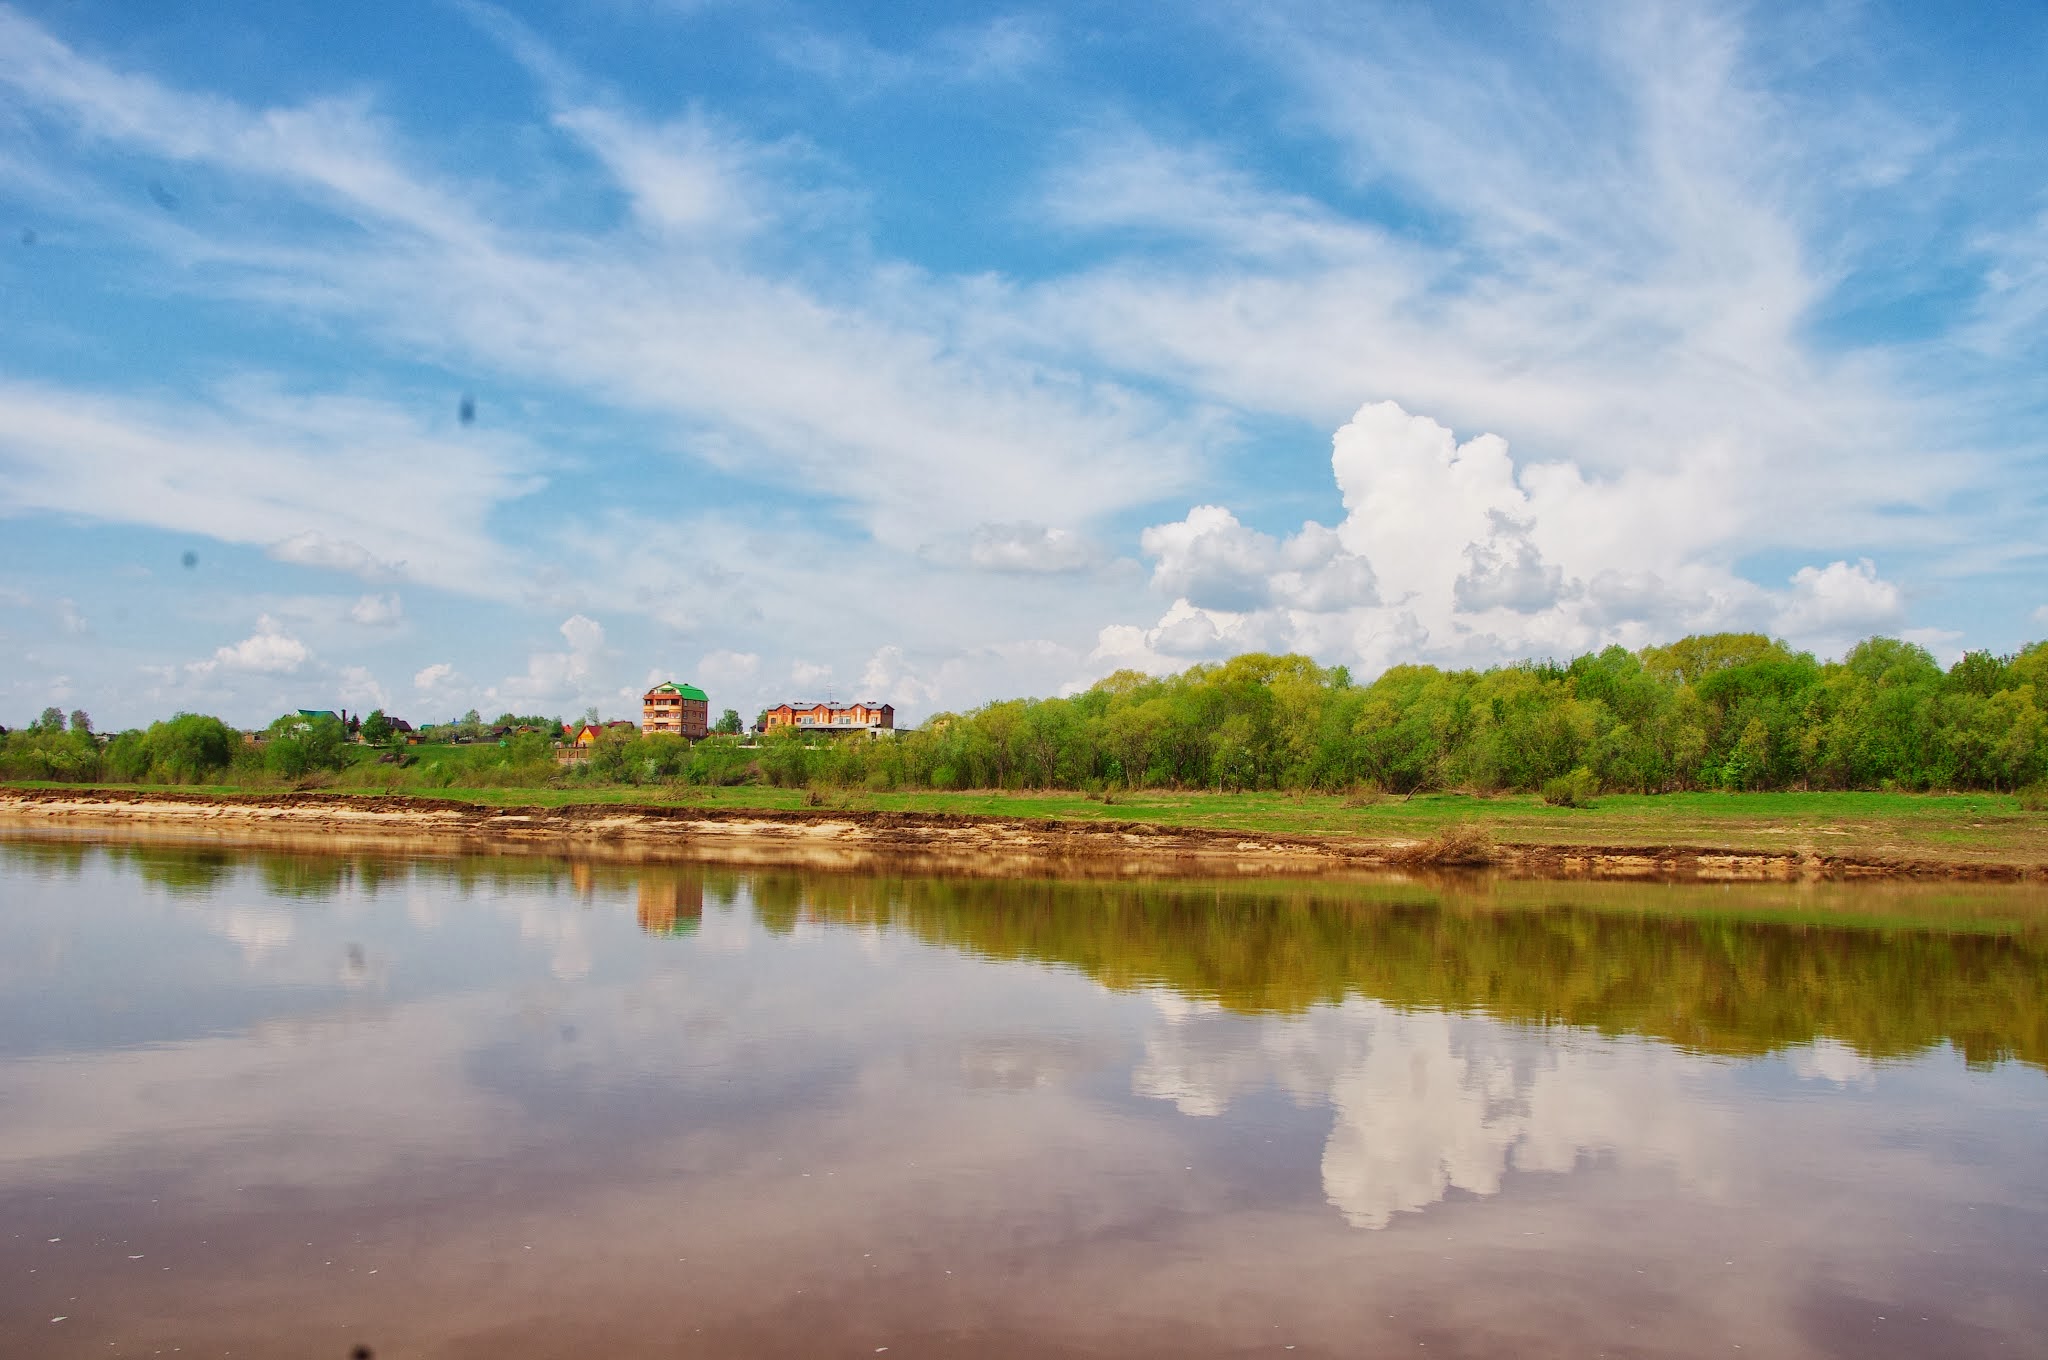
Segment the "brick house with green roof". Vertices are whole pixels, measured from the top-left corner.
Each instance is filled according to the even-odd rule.
[[[709,731],[708,700],[705,692],[691,685],[668,681],[652,688],[643,695],[643,715],[641,727],[643,734],[672,733],[693,740],[703,739]]]

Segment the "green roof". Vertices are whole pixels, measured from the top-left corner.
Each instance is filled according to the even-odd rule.
[[[674,693],[683,698],[701,701],[707,701],[707,695],[700,689],[690,685],[670,681],[654,687],[649,694]]]

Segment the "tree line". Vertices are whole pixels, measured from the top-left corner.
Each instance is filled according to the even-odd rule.
[[[1303,656],[1251,654],[1161,677],[1123,670],[1070,697],[1005,700],[935,717],[889,741],[780,731],[756,743],[725,733],[701,742],[607,730],[586,762],[562,766],[553,757],[553,726],[455,756],[407,757],[383,782],[432,786],[563,783],[836,786],[875,789],[1048,789],[1379,790],[1394,794],[1453,789],[1538,792],[1565,803],[1601,790],[1649,793],[1706,789],[2021,789],[2048,780],[2048,643],[2032,643],[2011,656],[1972,651],[1944,670],[1922,646],[1875,636],[1828,663],[1760,634],[1723,632],[1632,652],[1618,646],[1563,662],[1528,661],[1480,670],[1401,664],[1365,684]],[[107,740],[55,710],[0,742],[0,778],[195,782],[260,774],[294,780],[363,760],[331,720],[285,715],[257,747],[216,719],[187,713]]]
[[[746,903],[762,926],[781,935],[816,922],[907,931],[933,945],[997,959],[1070,967],[1115,990],[1164,988],[1244,1014],[1291,1014],[1361,996],[1399,1007],[1483,1014],[1514,1024],[1563,1025],[1652,1037],[1702,1052],[1749,1056],[1832,1038],[1871,1058],[1902,1058],[1948,1042],[1976,1067],[2013,1060],[2048,1069],[2048,935],[2037,922],[1926,925],[1910,906],[1895,919],[1811,921],[1807,891],[1728,895],[1718,888],[1681,889],[1652,911],[1636,896],[1589,894],[1567,906],[1539,886],[1497,881],[1320,885],[1309,879],[1281,885],[813,874],[694,865],[581,864],[575,872],[559,859],[491,856],[420,860],[158,844],[0,843],[0,857],[63,872],[107,856],[174,894],[217,891],[253,864],[268,893],[321,899],[351,888],[375,895],[430,881],[472,891],[593,891],[622,902],[638,892],[730,911]]]

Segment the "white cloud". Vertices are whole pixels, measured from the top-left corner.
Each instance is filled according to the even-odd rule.
[[[1152,579],[1155,588],[1203,610],[1242,613],[1270,603],[1317,611],[1378,603],[1377,585],[1369,562],[1345,548],[1338,534],[1312,521],[1283,543],[1243,525],[1223,506],[1195,506],[1183,521],[1148,528],[1141,534],[1141,547],[1157,560]]]
[[[193,675],[206,676],[222,671],[256,674],[293,674],[312,657],[312,653],[304,643],[282,632],[275,618],[266,615],[259,618],[256,632],[240,642],[221,646],[210,659],[188,663],[185,669]]]
[[[565,620],[558,629],[568,644],[567,651],[543,651],[530,654],[526,673],[508,678],[484,692],[493,701],[576,707],[600,696],[595,667],[604,649],[605,630],[598,622],[578,613]]]
[[[760,211],[752,202],[744,163],[748,149],[716,133],[700,116],[662,127],[646,127],[613,110],[595,107],[567,108],[557,116],[557,124],[575,133],[596,153],[629,195],[638,218],[654,231],[703,235],[743,233],[755,226]]]
[[[1879,578],[1874,562],[1865,557],[1853,565],[1840,559],[1821,568],[1803,567],[1791,577],[1792,593],[1777,615],[1776,627],[1785,634],[1800,637],[1853,637],[1896,625],[1904,615],[1904,602],[1898,587]]]
[[[922,706],[938,698],[938,686],[918,675],[908,663],[903,648],[888,644],[877,650],[864,666],[859,684],[859,698],[864,701],[879,700],[899,707]]]
[[[718,650],[707,654],[700,659],[697,669],[697,677],[700,685],[737,685],[753,680],[761,671],[762,659],[758,653]]]
[[[389,708],[391,703],[388,693],[367,668],[359,665],[351,665],[343,668],[339,678],[339,700],[347,706],[360,709]]]
[[[1486,540],[1470,542],[1465,549],[1467,568],[1453,584],[1453,600],[1461,611],[1478,613],[1497,608],[1530,614],[1556,605],[1565,587],[1561,570],[1544,562],[1537,546],[1530,540],[1529,525],[1517,522],[1503,511],[1493,510],[1488,517],[1493,531]]]
[[[806,29],[785,36],[777,46],[777,56],[809,78],[829,81],[848,94],[865,98],[897,90],[924,90],[935,84],[964,84],[1018,79],[1044,64],[1052,55],[1052,44],[1043,25],[1029,16],[1010,15],[939,30],[916,49],[887,50],[856,36]]]
[[[1641,476],[1593,477],[1571,462],[1517,465],[1505,441],[1489,433],[1461,442],[1438,422],[1383,401],[1365,406],[1333,437],[1331,467],[1347,515],[1334,529],[1310,521],[1284,541],[1248,528],[1223,506],[1196,506],[1184,520],[1145,529],[1140,542],[1154,564],[1153,583],[1175,601],[1152,625],[1116,624],[1101,629],[1089,665],[1162,671],[1247,649],[1297,650],[1373,672],[1404,659],[1466,664],[1572,653],[1614,643],[1635,647],[1696,631],[1772,627],[1802,645],[1837,648],[1870,631],[1897,627],[1904,617],[1903,594],[1867,561],[1801,569],[1782,592],[1766,591],[1735,574],[1720,533],[1699,527],[1714,516],[1701,488],[1717,474],[1706,464],[1653,489]],[[1631,509],[1645,495],[1664,506],[1652,516]]]
[[[404,563],[380,561],[359,544],[345,539],[333,539],[316,531],[308,530],[270,545],[265,551],[275,560],[292,564],[345,571],[372,580],[403,578]]]
[[[690,446],[736,475],[802,476],[816,492],[842,499],[878,538],[902,546],[999,519],[1080,522],[1145,501],[1191,475],[1206,418],[1047,361],[1026,336],[1000,340],[984,279],[951,284],[899,267],[838,272],[831,292],[767,274],[685,228],[732,212],[725,187],[752,172],[775,181],[786,151],[738,144],[693,126],[654,127],[593,96],[508,20],[488,24],[542,74],[558,125],[597,153],[606,188],[622,190],[646,222],[682,233],[611,232],[593,249],[563,252],[558,236],[494,230],[460,194],[411,167],[366,106],[342,103],[265,110],[183,93],[82,57],[28,21],[10,20],[6,35],[26,57],[0,61],[0,80],[40,109],[115,147],[178,160],[301,196],[314,215],[288,243],[230,232],[148,237],[163,252],[203,256],[216,291],[354,324],[412,356],[452,357],[705,434]],[[403,556],[416,580],[429,565],[356,527],[287,524],[285,538],[313,527],[387,562]],[[405,501],[434,509],[488,504],[489,482],[436,496],[415,487]],[[302,499],[367,517],[350,494]],[[779,201],[800,208],[814,197],[808,186],[782,184]],[[423,452],[407,460],[408,474],[448,464]],[[62,508],[92,509],[82,496]]]
[[[448,662],[440,662],[431,664],[417,671],[413,680],[415,688],[423,693],[435,691],[447,685],[457,678],[454,665]]]
[[[367,594],[360,597],[349,609],[349,619],[360,625],[371,627],[382,627],[394,625],[403,618],[403,604],[400,596],[394,592],[379,594]]]
[[[569,644],[573,655],[585,658],[592,656],[602,647],[605,637],[604,628],[594,620],[579,614],[568,618],[560,627],[560,632]]]
[[[482,596],[516,597],[518,576],[483,524],[491,509],[536,487],[514,464],[524,458],[508,442],[451,438],[428,431],[411,414],[386,403],[353,397],[295,395],[256,383],[231,384],[200,398],[149,401],[0,380],[0,495],[16,510],[38,510],[209,535],[225,542],[262,546],[278,560],[384,580],[402,575]],[[406,486],[403,496],[364,493],[365,486]]]
[[[988,570],[1030,573],[1057,573],[1084,570],[1100,563],[1100,549],[1069,529],[1027,523],[983,524],[975,528],[969,552],[970,561],[976,566]]]
[[[74,636],[81,636],[90,632],[90,626],[73,599],[66,597],[57,602],[58,621],[63,633]]]

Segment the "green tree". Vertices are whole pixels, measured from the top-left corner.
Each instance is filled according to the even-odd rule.
[[[229,768],[239,739],[234,731],[218,718],[207,715],[181,713],[166,721],[153,724],[145,735],[149,774],[165,782],[198,783]]]
[[[728,735],[741,735],[744,730],[743,721],[739,712],[732,708],[726,708],[711,729],[714,733]]]
[[[361,727],[361,737],[367,745],[382,745],[389,741],[394,730],[383,709],[373,709],[363,721]]]
[[[94,731],[89,713],[82,709],[74,709],[70,715],[69,723],[71,732],[90,734]]]
[[[346,731],[338,718],[326,715],[308,718],[295,712],[277,718],[267,730],[268,738],[264,752],[264,766],[273,773],[291,779],[298,779],[317,772],[338,770],[345,761]]]

